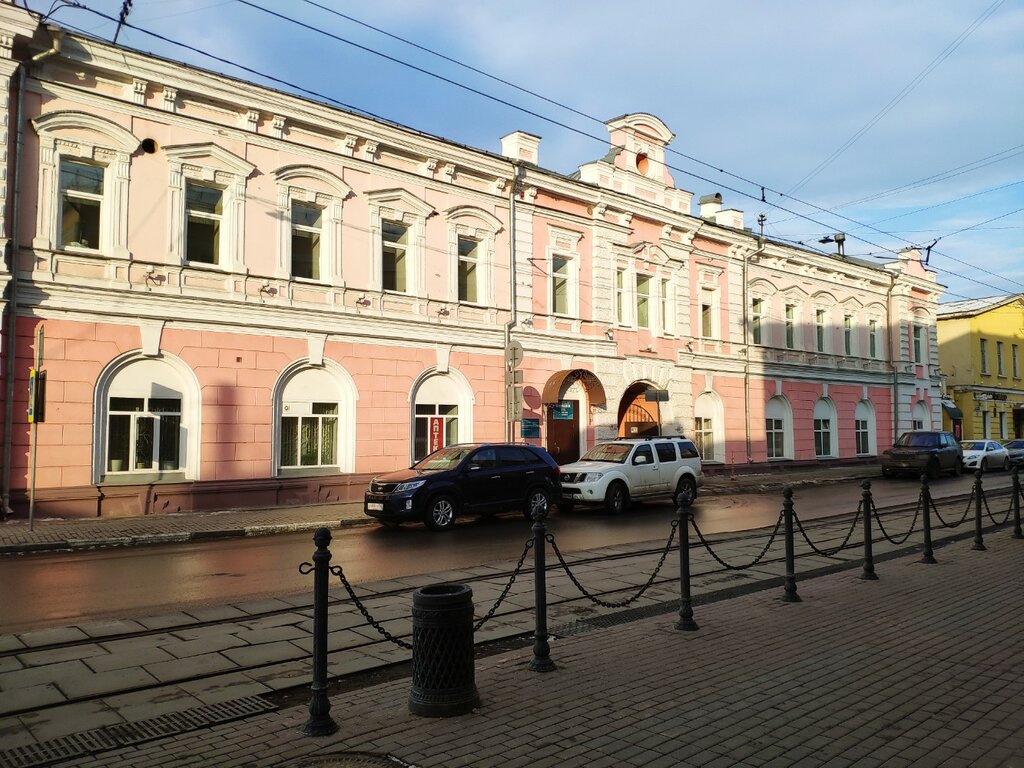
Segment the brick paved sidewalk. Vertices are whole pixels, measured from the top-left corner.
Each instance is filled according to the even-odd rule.
[[[938,565],[922,565],[917,554],[884,562],[877,581],[861,581],[856,569],[801,582],[802,603],[782,604],[778,591],[763,591],[696,608],[699,632],[675,631],[674,616],[660,616],[558,639],[551,646],[557,671],[543,675],[528,671],[530,651],[517,651],[477,661],[477,684],[483,704],[471,714],[447,719],[420,718],[408,713],[408,678],[333,696],[333,713],[341,728],[335,736],[313,739],[299,734],[306,709],[293,707],[76,761],[81,767],[106,766],[295,766],[411,765],[431,767],[657,766],[1024,766],[1024,566],[1024,545],[1005,528],[986,537],[987,551],[972,551],[969,539],[943,546]]]

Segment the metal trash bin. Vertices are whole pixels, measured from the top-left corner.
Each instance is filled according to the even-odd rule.
[[[430,717],[445,717],[466,714],[479,705],[479,696],[475,685],[472,588],[464,584],[439,584],[416,589],[413,595],[412,687],[409,699],[409,710],[414,714]]]

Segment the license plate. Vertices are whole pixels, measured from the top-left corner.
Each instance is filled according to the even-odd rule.
[[[367,502],[367,509],[370,511],[383,511],[383,504],[376,502]]]

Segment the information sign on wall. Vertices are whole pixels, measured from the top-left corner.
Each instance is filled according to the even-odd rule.
[[[532,418],[523,418],[520,424],[520,436],[523,438],[540,438],[540,419]]]
[[[444,447],[445,443],[444,417],[438,416],[431,416],[429,419],[429,434],[428,438],[429,444],[429,453]]]
[[[569,420],[573,419],[574,413],[574,401],[568,400],[560,400],[552,405],[552,414],[555,419],[564,420]]]

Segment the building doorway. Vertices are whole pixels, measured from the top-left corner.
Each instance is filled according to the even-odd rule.
[[[579,426],[579,409],[580,401],[573,399],[564,399],[552,404],[548,407],[546,428],[548,451],[559,465],[567,464],[578,460],[581,454],[580,449]]]
[[[653,387],[643,382],[637,382],[628,387],[620,401],[618,417],[618,436],[629,438],[656,436],[661,433],[660,407],[658,402],[649,400],[647,396],[648,391],[654,391]]]

